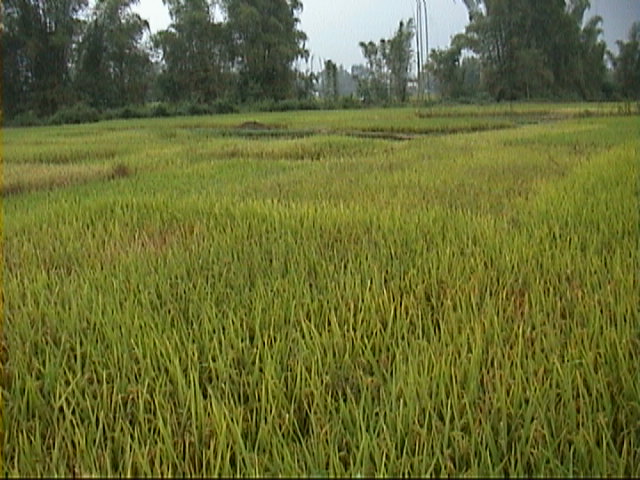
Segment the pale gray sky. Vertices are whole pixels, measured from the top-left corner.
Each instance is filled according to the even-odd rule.
[[[319,70],[324,60],[330,59],[348,69],[353,65],[365,62],[357,43],[372,40],[376,42],[383,38],[389,38],[397,28],[400,21],[414,16],[416,0],[340,0],[340,2],[323,0],[302,0],[304,7],[301,17],[301,28],[308,36],[307,48],[312,52],[314,70]],[[429,48],[441,48],[447,46],[454,35],[463,31],[468,21],[467,11],[462,0],[427,0],[429,35]],[[640,20],[640,0],[592,0],[591,14],[598,14],[604,18],[605,39],[610,49],[617,54],[616,40],[625,39],[632,23]],[[153,32],[166,28],[170,22],[168,12],[161,0],[141,0],[136,9],[142,17],[147,19]]]

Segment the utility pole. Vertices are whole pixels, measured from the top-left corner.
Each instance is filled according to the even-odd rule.
[[[425,87],[427,91],[427,97],[429,100],[429,77],[428,70],[424,71],[425,77],[423,80],[423,64],[427,63],[429,54],[428,33],[428,21],[426,0],[416,0],[416,5],[417,9],[416,14],[416,34],[417,56],[418,92],[418,100],[422,100]]]
[[[429,50],[428,21],[427,7],[426,0],[422,0],[424,11],[424,22],[425,40],[424,44],[425,46],[424,61],[425,65],[428,62]],[[425,71],[426,80],[426,84],[427,100],[430,100],[429,85],[429,73],[427,68]]]
[[[419,103],[422,99],[423,88],[422,77],[422,46],[421,35],[420,33],[422,29],[421,24],[422,25],[420,0],[417,0],[416,7],[417,5],[416,14],[416,40],[417,52],[416,56],[417,64],[417,72],[418,84],[417,89],[418,99]]]

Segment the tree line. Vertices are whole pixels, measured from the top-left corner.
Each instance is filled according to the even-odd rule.
[[[454,98],[468,96],[482,92],[497,100],[510,100],[540,98],[564,98],[590,100],[631,98],[640,99],[640,23],[635,23],[630,30],[628,41],[617,41],[618,55],[608,51],[602,37],[602,17],[584,18],[591,4],[588,0],[467,0],[466,4],[469,10],[470,22],[464,33],[456,35],[448,48],[431,51],[428,67],[443,95]]]
[[[301,0],[163,0],[172,21],[167,29],[151,34],[148,22],[133,11],[138,0],[27,0],[3,0],[0,30],[3,68],[2,90],[4,118],[10,118],[27,113],[44,118],[70,106],[81,105],[98,112],[155,102],[192,105],[218,105],[220,111],[242,103],[313,99],[318,94],[334,101],[340,96],[340,86],[349,83],[350,105],[406,102],[417,87],[412,77],[416,28],[413,19],[401,21],[392,38],[359,42],[365,63],[352,67],[351,74],[328,59],[322,72],[301,71],[296,64],[309,58],[305,33],[301,30],[299,16],[303,7]],[[589,0],[467,0],[471,20],[465,32],[454,37],[449,48],[431,51],[427,62],[419,70],[431,73],[431,87],[445,97],[487,95],[497,100],[559,97],[591,100],[614,97],[640,98],[640,24],[634,24],[627,41],[618,41],[618,55],[608,52],[602,38],[602,18],[584,19]]]
[[[149,23],[132,10],[138,0],[97,0],[91,8],[87,0],[4,0],[3,5],[2,32],[3,66],[3,110],[6,117],[29,111],[41,116],[51,115],[64,106],[81,103],[100,110],[139,104],[152,100],[209,104],[217,101],[242,102],[265,98],[279,100],[295,96],[298,79],[294,61],[309,54],[304,45],[307,36],[300,30],[298,16],[303,4],[296,0],[163,0],[169,11],[171,23],[167,29],[150,35]]]

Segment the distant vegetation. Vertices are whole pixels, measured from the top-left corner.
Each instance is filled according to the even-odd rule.
[[[322,72],[314,72],[309,63],[310,53],[305,47],[306,34],[300,30],[299,15],[304,5],[298,0],[165,0],[172,22],[167,29],[151,35],[147,21],[131,11],[136,0],[99,0],[91,4],[86,0],[8,0],[2,3],[3,117],[8,125],[54,124],[93,121],[97,119],[263,110],[319,109],[401,104],[426,98],[471,101],[541,99],[602,100],[640,98],[640,24],[634,24],[627,40],[618,42],[618,53],[607,52],[602,37],[601,18],[584,19],[588,0],[555,1],[521,0],[466,1],[472,18],[465,32],[455,36],[450,47],[418,56],[421,71],[413,73],[419,42],[414,19],[401,20],[392,38],[360,41],[364,62],[348,70],[327,59]]]
[[[443,94],[452,97],[472,96],[482,90],[497,100],[505,100],[555,98],[598,100],[622,97],[640,99],[640,21],[632,25],[627,42],[618,41],[618,55],[608,52],[602,37],[602,17],[584,18],[591,3],[587,0],[558,1],[554,0],[486,0],[481,2],[469,1],[480,5],[470,10],[470,22],[465,32],[454,37],[449,48],[431,52],[429,66]],[[611,61],[614,70],[608,70],[606,59]]]

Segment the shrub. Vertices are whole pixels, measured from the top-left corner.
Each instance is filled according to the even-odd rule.
[[[22,127],[33,126],[39,126],[43,124],[42,119],[37,116],[33,111],[28,111],[19,114],[10,119],[7,120],[7,125],[10,126]]]
[[[177,111],[178,115],[206,115],[212,113],[211,108],[207,105],[196,102],[190,101],[192,102],[186,102],[178,106]]]
[[[85,104],[80,103],[69,107],[64,107],[58,111],[48,119],[48,123],[53,125],[70,124],[92,123],[100,120],[99,112],[95,109]]]
[[[156,117],[167,117],[172,115],[172,112],[168,104],[161,102],[159,102],[152,105],[151,110],[151,116]]]
[[[211,107],[212,112],[218,114],[238,113],[239,111],[238,107],[232,102],[228,100],[216,100]]]
[[[148,110],[143,106],[134,106],[128,105],[116,110],[116,118],[128,119],[137,118],[145,118],[150,116]]]

